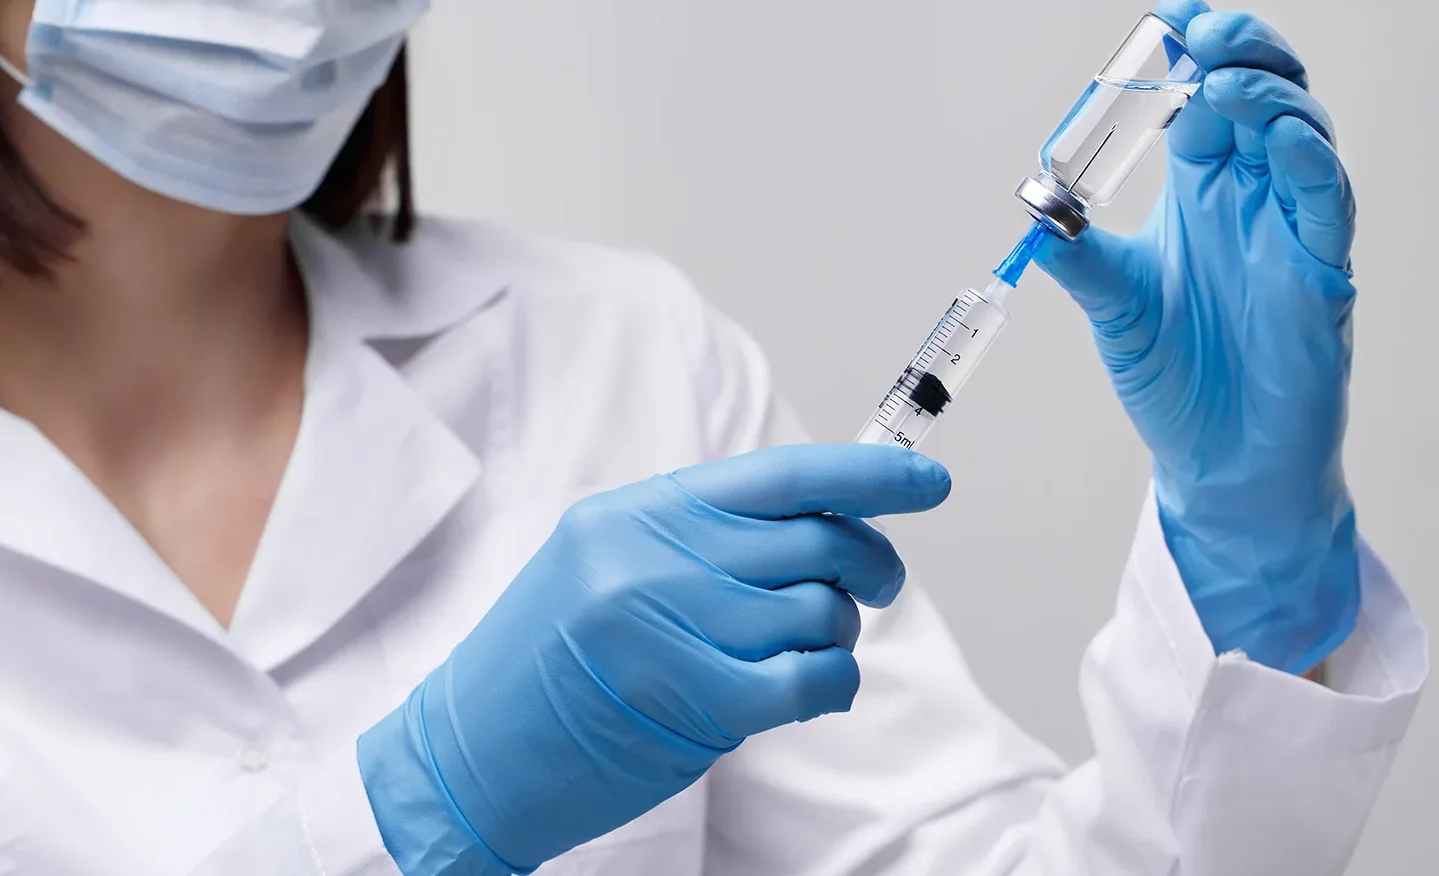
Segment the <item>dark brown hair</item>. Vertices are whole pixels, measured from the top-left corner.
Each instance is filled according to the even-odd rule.
[[[337,230],[355,221],[384,186],[386,171],[392,169],[398,204],[389,234],[397,243],[409,240],[415,221],[410,151],[408,91],[406,50],[402,48],[384,84],[378,89],[316,192],[304,203],[302,210],[326,228]],[[27,276],[44,275],[55,260],[65,258],[68,246],[84,229],[83,220],[62,207],[47,192],[23,160],[10,137],[0,127],[0,260]]]

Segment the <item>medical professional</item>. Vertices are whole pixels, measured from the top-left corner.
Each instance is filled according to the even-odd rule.
[[[1427,677],[1426,636],[1395,583],[1358,534],[1341,463],[1351,339],[1353,196],[1303,66],[1275,31],[1252,17],[1174,1],[1161,7],[1210,75],[1169,136],[1169,186],[1140,235],[1047,243],[1040,262],[1084,307],[1118,394],[1154,456],[1154,479],[1111,619],[1086,655],[1080,683],[1097,757],[1071,769],[1015,726],[980,693],[929,599],[867,517],[927,510],[947,498],[942,466],[899,448],[808,445],[753,342],[659,258],[412,215],[402,45],[425,0],[0,0],[0,354],[0,874],[348,876],[535,873],[604,876],[1334,875],[1344,870]],[[384,224],[364,217],[393,164],[401,210]]]

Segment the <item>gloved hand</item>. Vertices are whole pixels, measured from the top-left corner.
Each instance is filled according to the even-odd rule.
[[[1218,652],[1241,649],[1257,662],[1299,674],[1311,669],[1351,634],[1359,604],[1354,511],[1341,464],[1355,292],[1348,266],[1356,212],[1349,181],[1333,147],[1332,123],[1308,91],[1305,68],[1276,31],[1246,13],[1213,13],[1196,0],[1165,0],[1158,13],[1187,35],[1188,49],[1209,75],[1168,134],[1169,183],[1146,227],[1130,239],[1091,229],[1074,245],[1052,237],[1042,247],[1037,260],[1084,308],[1120,399],[1154,456],[1154,476],[1163,531],[1204,627]]]
[[[950,480],[941,465],[894,447],[843,445],[775,448],[688,469],[585,499],[566,512],[556,530],[472,632],[397,710],[360,738],[357,752],[363,779],[386,846],[406,875],[525,873],[567,850],[627,823],[693,783],[720,757],[754,733],[849,708],[860,681],[852,650],[860,629],[855,600],[878,607],[892,602],[903,583],[904,567],[887,539],[860,518],[930,509],[946,498]]]

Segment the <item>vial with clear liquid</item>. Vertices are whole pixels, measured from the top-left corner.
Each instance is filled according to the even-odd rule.
[[[1041,175],[1025,180],[1017,193],[1033,216],[1056,233],[1073,240],[1088,226],[1089,209],[1111,203],[1203,82],[1203,71],[1189,54],[1182,35],[1161,18],[1147,13],[1089,86],[1040,151]]]

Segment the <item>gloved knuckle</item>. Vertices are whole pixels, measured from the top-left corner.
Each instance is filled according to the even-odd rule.
[[[1246,12],[1225,10],[1213,14],[1211,26],[1215,37],[1232,47],[1239,48],[1261,42],[1264,25],[1255,15]]]
[[[1242,95],[1247,101],[1255,102],[1287,104],[1289,101],[1285,82],[1275,75],[1260,71],[1245,71],[1240,78]]]
[[[570,506],[562,516],[560,526],[567,534],[583,540],[601,535],[609,526],[614,514],[613,499],[610,494],[602,493],[584,498]]]
[[[1310,132],[1310,126],[1303,120],[1293,115],[1282,115],[1272,121],[1269,126],[1267,133],[1269,137],[1284,140],[1293,140],[1308,139]]]
[[[1213,71],[1205,77],[1203,87],[1206,101],[1216,109],[1222,110],[1241,96],[1241,72],[1227,68]]]
[[[1191,50],[1201,56],[1207,55],[1209,50],[1219,39],[1223,24],[1222,13],[1209,11],[1202,13],[1191,19],[1186,29],[1186,37]]]

